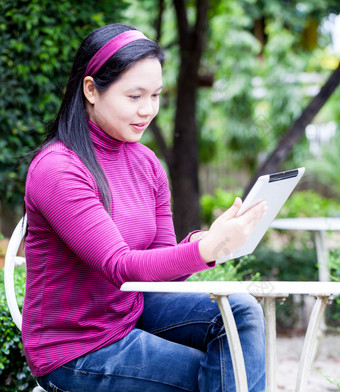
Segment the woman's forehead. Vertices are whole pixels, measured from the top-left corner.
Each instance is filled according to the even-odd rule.
[[[146,59],[140,60],[133,65],[133,66],[123,73],[121,77],[117,83],[120,83],[122,87],[129,89],[148,90],[151,88],[155,90],[158,90],[162,88],[162,66],[157,58],[148,58]]]

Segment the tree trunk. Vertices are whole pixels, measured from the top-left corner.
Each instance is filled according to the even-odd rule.
[[[173,151],[173,158],[170,168],[170,174],[172,187],[174,222],[177,239],[181,239],[191,231],[199,228],[200,222],[199,213],[200,209],[199,202],[198,159],[198,140],[196,118],[196,109],[197,91],[199,84],[199,68],[207,25],[207,13],[209,0],[197,0],[196,5],[197,16],[195,26],[189,26],[185,4],[184,0],[174,0],[178,25],[181,64],[178,79]]]
[[[306,126],[311,123],[313,119],[329,98],[338,86],[340,83],[340,62],[338,66],[333,72],[318,94],[317,94],[303,111],[300,117],[294,122],[292,126],[283,136],[275,150],[271,154],[269,157],[258,170],[249,183],[244,193],[244,197],[246,196],[258,177],[262,175],[278,171],[281,165],[285,160],[292,149],[299,141],[302,137],[304,135]]]
[[[177,109],[175,120],[173,162],[170,168],[170,173],[172,185],[173,206],[175,230],[179,239],[184,237],[189,231],[199,228],[199,195],[198,172],[198,150],[196,116],[196,101],[197,79],[193,75],[196,65],[189,55],[187,59],[182,63],[178,81]]]

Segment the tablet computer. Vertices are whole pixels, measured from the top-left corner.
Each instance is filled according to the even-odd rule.
[[[256,225],[247,242],[233,253],[216,260],[217,264],[222,263],[228,260],[251,254],[255,249],[269,227],[292,192],[303,175],[306,168],[302,168],[260,176],[246,197],[237,215],[237,217],[259,202],[263,200],[267,201],[267,209],[266,213]]]

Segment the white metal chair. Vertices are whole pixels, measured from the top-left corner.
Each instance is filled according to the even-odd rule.
[[[5,259],[4,274],[4,279],[6,298],[9,309],[14,322],[21,332],[22,326],[22,317],[18,305],[15,292],[14,277],[14,272],[15,266],[17,266],[25,264],[25,258],[17,256],[18,250],[25,234],[26,226],[26,217],[23,217],[17,225],[10,239],[6,253]],[[43,388],[38,385],[33,389],[33,392],[46,392]]]

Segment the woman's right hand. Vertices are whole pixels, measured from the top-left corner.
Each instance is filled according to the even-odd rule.
[[[240,198],[236,198],[232,206],[213,222],[209,230],[199,242],[199,249],[202,259],[207,263],[208,263],[235,252],[238,249],[246,242],[257,223],[264,215],[266,211],[266,202],[262,201],[258,203],[239,216],[236,216],[242,205],[242,201]]]

